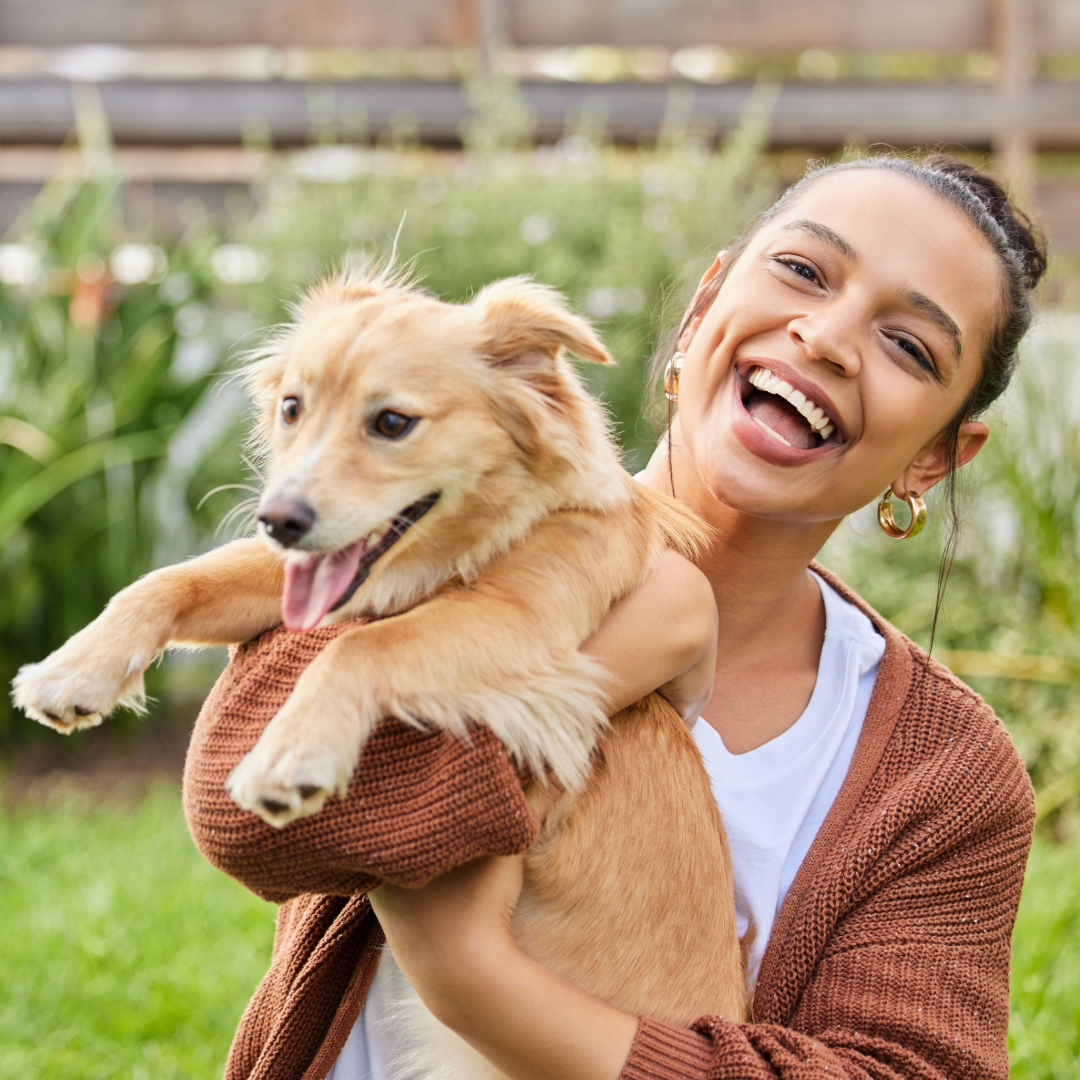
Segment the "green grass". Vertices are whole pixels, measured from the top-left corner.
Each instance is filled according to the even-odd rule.
[[[1075,1080],[1080,1052],[1080,842],[1057,845],[1039,837],[1030,858],[1023,897],[1013,941],[1012,1010],[1009,1039],[1012,1080]]]
[[[0,815],[0,1080],[197,1080],[220,1077],[234,1030],[247,1001],[268,966],[275,910],[205,863],[187,834],[176,789],[162,786],[135,808],[81,809],[74,799],[58,800],[45,809]]]
[[[187,835],[175,789],[162,786],[135,807],[88,808],[72,798],[0,817],[0,1080],[200,1080],[220,1077],[231,1038],[246,1002],[269,963],[274,910],[204,862]],[[1080,842],[1058,845],[1040,838],[1033,852],[1014,942],[1011,1040],[1012,1080],[1073,1080],[1080,1051]]]

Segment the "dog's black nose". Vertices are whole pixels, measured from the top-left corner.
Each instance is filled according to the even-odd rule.
[[[289,499],[275,499],[264,505],[259,514],[259,519],[269,536],[284,546],[288,547],[294,545],[311,529],[316,517],[314,510],[305,501]]]

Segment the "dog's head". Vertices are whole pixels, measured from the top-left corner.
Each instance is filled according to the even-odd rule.
[[[248,383],[259,411],[256,441],[262,453],[265,482],[258,520],[267,542],[287,555],[283,619],[291,629],[310,629],[330,613],[389,612],[406,608],[456,574],[468,575],[523,534],[544,515],[564,505],[603,508],[624,498],[618,461],[603,416],[564,357],[564,352],[605,364],[612,360],[588,322],[573,315],[557,292],[523,278],[491,284],[465,305],[444,304],[399,279],[384,275],[365,278],[336,277],[312,287],[297,308],[294,321],[279,332],[248,369]]]

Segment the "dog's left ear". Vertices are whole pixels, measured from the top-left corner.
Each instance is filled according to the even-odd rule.
[[[604,364],[613,363],[612,357],[589,322],[571,312],[563,296],[553,289],[522,276],[499,281],[486,286],[472,302],[480,315],[485,336],[484,351],[491,361],[498,364],[535,360],[539,354],[553,360],[564,350],[582,359]]]

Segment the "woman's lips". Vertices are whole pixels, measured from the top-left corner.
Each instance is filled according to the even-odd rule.
[[[779,433],[751,414],[746,407],[744,396],[753,388],[747,379],[736,371],[736,377],[733,381],[732,428],[739,441],[756,455],[776,464],[788,466],[805,464],[838,449],[843,443],[829,440],[816,447],[807,449],[793,445]]]
[[[805,393],[766,366],[754,366],[747,371],[747,381],[761,393],[756,395],[752,393],[744,399],[753,416],[755,411],[751,408],[759,397],[763,403],[777,397],[786,404],[778,410],[778,415],[786,416],[786,406],[790,406],[792,420],[800,416],[806,425],[799,423],[793,428],[788,424],[789,429],[801,433],[804,425],[808,433],[819,434],[822,441],[828,441],[837,428],[827,410]]]

